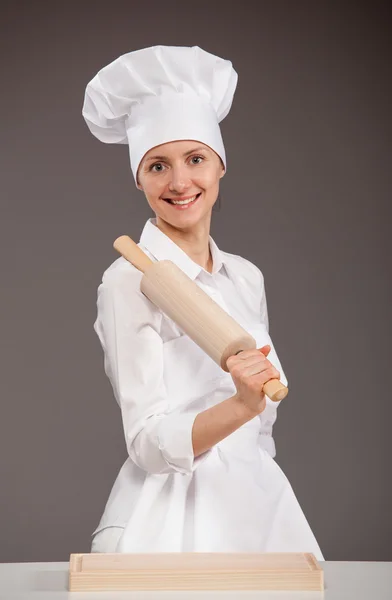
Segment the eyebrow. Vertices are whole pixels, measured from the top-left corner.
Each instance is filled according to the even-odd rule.
[[[152,160],[169,160],[168,156],[158,155],[150,157],[145,161],[146,163]],[[205,151],[207,149],[204,147],[197,147],[183,154],[183,157],[186,157],[195,152],[201,151]]]

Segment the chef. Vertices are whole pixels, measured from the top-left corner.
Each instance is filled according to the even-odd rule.
[[[91,552],[313,552],[318,560],[325,559],[288,480],[274,459],[276,453],[272,432],[279,403],[273,403],[262,393],[263,384],[275,377],[288,384],[271,338],[263,274],[260,268],[244,257],[220,249],[210,234],[212,211],[219,195],[219,184],[228,167],[219,124],[231,108],[238,77],[231,62],[196,47],[155,46],[124,54],[99,71],[87,85],[82,113],[91,132],[102,142],[128,144],[134,182],[155,214],[145,222],[138,246],[153,260],[171,260],[257,340],[257,348],[229,357],[227,374],[172,321],[140,291],[142,273],[121,256],[106,269],[98,288],[97,317],[94,326],[103,350],[105,370],[120,410],[128,457],[119,472],[92,540]],[[240,212],[245,202],[250,220],[252,213],[252,198],[238,198]]]

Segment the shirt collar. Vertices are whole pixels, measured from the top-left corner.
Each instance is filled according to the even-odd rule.
[[[150,217],[147,221],[143,229],[140,239],[140,244],[144,246],[153,256],[156,260],[170,260],[180,268],[187,276],[193,280],[203,271],[209,275],[213,275],[221,270],[225,268],[226,259],[210,235],[209,236],[209,243],[213,261],[212,274],[196,263],[174,242],[163,232],[156,226],[156,217]]]

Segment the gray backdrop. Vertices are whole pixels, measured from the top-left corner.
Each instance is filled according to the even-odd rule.
[[[290,383],[290,394],[280,407],[275,430],[277,461],[289,478],[327,560],[392,560],[391,542],[390,388],[390,182],[391,97],[387,3],[373,2],[169,2],[8,3],[1,17],[1,243],[1,454],[0,561],[67,561],[70,553],[90,551],[90,535],[97,524],[125,453],[120,414],[104,371],[102,351],[92,326],[96,315],[96,292],[103,272],[117,256],[111,242],[123,232],[137,240],[148,217],[153,216],[145,198],[134,186],[126,147],[102,144],[89,133],[81,114],[85,86],[100,68],[124,52],[152,45],[196,45],[231,60],[240,76],[232,110],[222,125],[229,169],[222,183],[222,209],[213,216],[211,234],[222,249],[251,259],[265,275],[271,334]]]

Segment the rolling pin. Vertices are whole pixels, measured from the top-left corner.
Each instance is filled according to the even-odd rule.
[[[116,239],[113,246],[122,256],[143,273],[140,285],[141,292],[170,318],[203,350],[226,372],[230,372],[227,366],[228,358],[244,350],[256,348],[256,340],[230,315],[193,281],[175,264],[169,260],[152,261],[129,236],[123,235]],[[277,379],[272,379],[264,384],[262,391],[273,401],[279,401],[286,397],[289,389]]]

